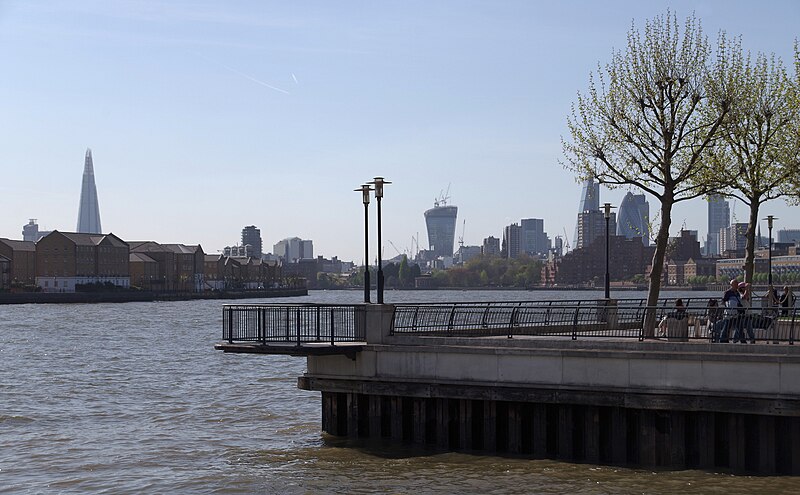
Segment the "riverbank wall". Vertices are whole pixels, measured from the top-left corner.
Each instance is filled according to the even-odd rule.
[[[181,301],[215,299],[229,300],[292,297],[306,296],[309,292],[306,288],[300,289],[271,289],[251,291],[185,293],[167,293],[143,291],[97,292],[51,293],[44,292],[18,293],[0,293],[0,305],[7,304],[58,304],[81,303],[113,303],[136,302],[169,301]]]

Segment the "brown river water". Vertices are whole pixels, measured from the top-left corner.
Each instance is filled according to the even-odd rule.
[[[212,348],[221,336],[222,301],[0,306],[0,493],[271,493],[282,494],[367,493],[421,494],[428,493],[541,494],[800,493],[800,477],[752,477],[700,471],[655,471],[508,457],[495,457],[336,439],[320,432],[320,394],[296,389],[296,379],[306,370],[304,358],[224,354]],[[595,298],[601,293],[586,292],[438,291],[386,292],[386,302],[413,302]],[[363,295],[357,291],[319,291],[302,298],[276,299],[261,302],[301,302],[358,303]],[[643,293],[625,293],[622,297],[643,297]],[[703,293],[685,293],[692,297],[709,297]]]

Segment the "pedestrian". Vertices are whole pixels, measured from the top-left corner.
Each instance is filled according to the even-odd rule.
[[[753,345],[755,343],[755,339],[753,325],[753,316],[750,310],[752,306],[751,289],[751,285],[745,282],[738,283],[738,288],[740,299],[740,303],[743,308],[740,312],[739,330],[740,342],[743,343],[747,343],[743,330],[746,330],[746,336]]]
[[[788,285],[783,287],[783,292],[781,296],[779,301],[780,305],[783,309],[781,311],[783,316],[788,316],[789,312],[789,308],[793,308],[795,301],[791,288]]]
[[[741,300],[738,289],[739,281],[735,278],[730,281],[730,285],[723,295],[723,305],[725,306],[723,323],[720,335],[720,342],[727,343],[729,334],[731,327],[735,325],[734,341],[741,339],[741,329],[739,325],[739,310],[741,307]]]

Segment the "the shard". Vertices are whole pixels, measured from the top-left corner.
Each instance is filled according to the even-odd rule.
[[[97,192],[95,181],[91,149],[87,148],[83,176],[77,227],[77,233],[83,233],[100,234],[102,232]]]

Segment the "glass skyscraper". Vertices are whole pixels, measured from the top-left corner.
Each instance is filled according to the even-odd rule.
[[[85,162],[83,174],[82,185],[77,226],[77,233],[83,233],[98,234],[102,233],[98,201],[93,165],[92,154],[91,149],[87,149],[85,156]]]
[[[628,192],[624,198],[620,206],[617,218],[617,235],[623,236],[627,238],[641,237],[642,241],[645,246],[649,246],[649,203],[647,202],[644,194],[635,194]]]
[[[708,226],[707,239],[705,249],[705,255],[710,256],[718,255],[721,253],[720,242],[721,241],[720,234],[721,230],[730,227],[730,210],[728,201],[721,195],[713,195],[708,197]]]
[[[457,206],[440,205],[437,201],[434,207],[424,212],[428,236],[429,248],[435,257],[442,256],[449,257],[453,257],[457,212]]]

